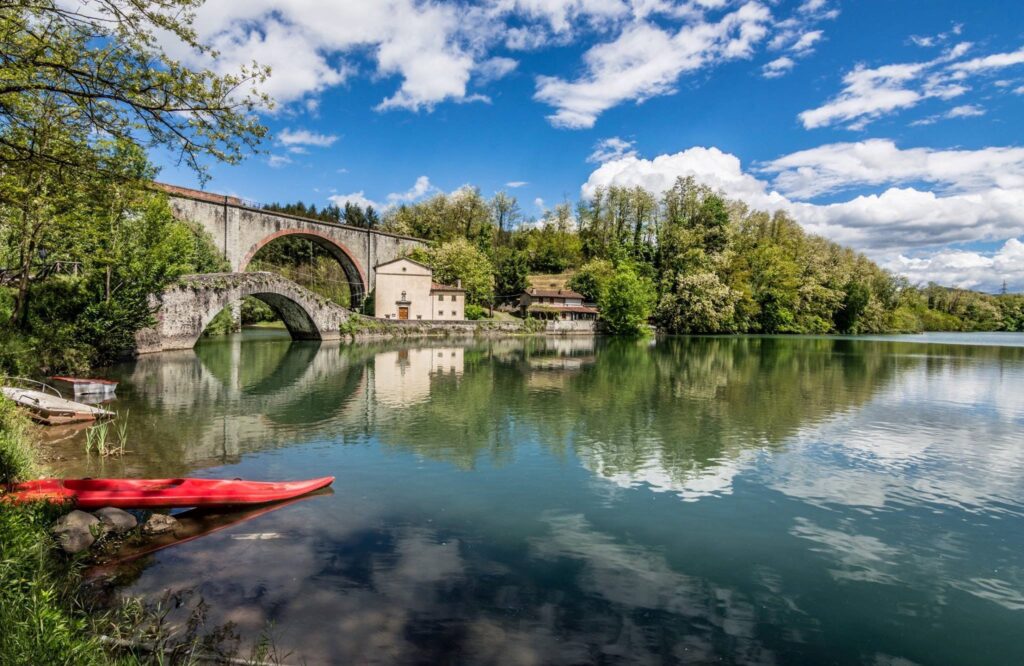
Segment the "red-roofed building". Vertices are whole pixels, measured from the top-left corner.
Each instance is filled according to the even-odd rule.
[[[541,319],[567,321],[595,321],[599,311],[594,305],[584,303],[584,298],[582,294],[568,289],[541,289],[531,288],[523,292],[520,299],[520,308],[523,315]]]

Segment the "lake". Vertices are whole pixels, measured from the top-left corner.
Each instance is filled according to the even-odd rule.
[[[986,664],[1024,663],[1024,334],[977,334],[879,338],[703,337],[632,341],[584,338],[533,338],[356,345],[293,343],[276,332],[252,331],[225,339],[204,341],[193,351],[147,356],[109,372],[122,382],[114,408],[129,411],[129,453],[122,459],[82,459],[81,433],[52,433],[68,474],[233,477],[267,480],[335,475],[333,493],[290,504],[136,561],[118,574],[118,593],[158,600],[166,589],[190,591],[187,604],[207,603],[209,624],[230,623],[248,640],[266,632],[287,663],[469,663]]]

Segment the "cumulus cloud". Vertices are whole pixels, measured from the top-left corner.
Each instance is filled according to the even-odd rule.
[[[595,168],[581,189],[583,196],[591,197],[599,186],[640,186],[660,194],[669,188],[678,177],[691,177],[757,209],[787,211],[809,231],[856,248],[890,266],[902,256],[929,261],[932,253],[946,251],[950,245],[997,241],[1024,235],[1024,148],[990,148],[973,151],[939,151],[928,149],[899,149],[889,140],[876,141],[829,145],[780,157],[759,167],[756,173],[774,175],[772,183],[744,169],[738,157],[713,147],[697,147],[648,159],[634,155],[608,161]],[[883,191],[829,203],[814,203],[813,196],[862,186],[881,186]],[[898,184],[935,184],[937,191]]]
[[[969,79],[1024,62],[1024,49],[965,60],[961,59],[973,46],[968,42],[962,42],[952,46],[930,61],[890,64],[874,67],[858,64],[842,78],[843,87],[840,92],[821,106],[803,111],[798,116],[805,128],[810,129],[845,124],[848,129],[859,130],[877,118],[914,107],[928,99],[950,100],[965,94],[970,89],[966,84]],[[958,118],[982,114],[983,110],[975,105],[961,105],[942,115],[919,120],[914,124],[931,124],[941,117]],[[938,38],[911,37],[919,45],[938,43]]]
[[[289,128],[284,128],[277,136],[277,140],[282,144],[286,146],[302,146],[329,147],[335,143],[339,137],[335,135],[322,134],[303,129],[294,130]]]
[[[996,290],[1000,288],[1003,280],[1017,288],[1024,284],[1024,243],[1015,238],[1010,238],[997,251],[989,253],[953,249],[940,251],[925,255],[911,256],[900,255],[892,261],[885,262],[888,268],[906,276],[913,282],[918,284],[930,282],[962,288]]]
[[[436,189],[432,186],[428,177],[424,175],[417,178],[414,184],[409,190],[399,193],[391,193],[387,195],[387,200],[390,205],[407,202],[411,202],[423,197],[426,194]]]
[[[690,21],[674,32],[649,22],[638,22],[628,25],[614,40],[593,46],[583,56],[585,72],[574,81],[552,76],[538,76],[534,99],[556,108],[548,118],[554,126],[575,129],[592,127],[601,113],[625,101],[642,102],[650,98],[674,92],[679,76],[728,60],[749,57],[754,46],[767,34],[770,14],[767,8],[758,2],[748,2],[714,22],[701,17]]]
[[[599,141],[595,144],[593,152],[588,156],[587,161],[593,163],[603,163],[611,160],[615,160],[630,156],[636,156],[635,142],[622,139],[618,137],[610,137]]]

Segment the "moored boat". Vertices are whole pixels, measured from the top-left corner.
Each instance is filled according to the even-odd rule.
[[[80,422],[93,421],[99,419],[113,417],[114,413],[104,409],[63,398],[59,393],[53,394],[39,390],[8,386],[1,386],[0,392],[19,406],[25,409],[33,420],[46,425],[61,425]]]
[[[160,479],[44,479],[14,484],[8,487],[7,499],[19,502],[44,501],[57,503],[70,502],[81,509],[92,509],[110,506],[121,508],[153,508],[218,507],[259,504],[290,499],[310,493],[333,483],[334,477],[322,477],[303,481],[270,482],[184,478]]]
[[[108,396],[114,394],[118,385],[116,381],[94,378],[83,378],[64,376],[54,376],[50,378],[54,385],[61,389],[69,391],[75,396],[84,395],[97,395]]]

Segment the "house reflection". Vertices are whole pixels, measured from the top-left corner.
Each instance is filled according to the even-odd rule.
[[[403,407],[429,400],[432,376],[447,375],[461,376],[464,370],[464,349],[460,347],[439,347],[430,348],[404,349],[379,353],[374,357],[373,370],[373,386],[375,399],[382,404],[394,407]]]

